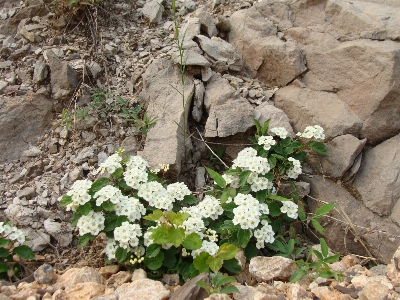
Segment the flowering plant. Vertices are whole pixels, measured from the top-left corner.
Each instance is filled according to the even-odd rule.
[[[23,270],[23,266],[21,264],[13,262],[13,253],[24,259],[34,259],[35,257],[33,253],[31,248],[25,245],[20,245],[27,240],[26,239],[25,236],[21,230],[11,225],[7,222],[0,222],[0,259],[1,257],[0,266],[0,279],[7,279],[13,276],[18,277],[20,272]]]
[[[287,131],[283,128],[273,128],[269,131],[276,137],[267,135],[269,120],[262,125],[256,119],[257,135],[251,139],[255,144],[254,148],[245,148],[239,153],[232,166],[222,175],[208,168],[209,175],[216,181],[213,189],[199,202],[186,185],[181,182],[166,184],[163,178],[167,167],[162,165],[162,177],[158,176],[161,170],[150,170],[147,162],[139,156],[123,157],[123,150],[115,153],[99,166],[98,172],[112,174],[108,177],[102,177],[93,182],[89,180],[77,180],[59,204],[74,212],[71,223],[79,229],[78,245],[84,246],[102,231],[106,233],[108,240],[105,251],[108,260],[116,260],[121,263],[146,265],[148,269],[164,273],[172,270],[177,271],[185,278],[191,278],[202,272],[218,272],[222,267],[231,272],[240,272],[241,268],[235,257],[239,246],[245,249],[245,253],[248,258],[256,256],[258,250],[274,243],[275,235],[285,222],[294,222],[299,216],[305,218],[301,203],[294,190],[289,199],[279,195],[282,181],[293,182],[302,171],[301,164],[305,158],[307,148],[322,154],[326,152],[324,144],[311,140],[304,144],[287,136]],[[300,138],[324,139],[323,130],[320,126],[313,126],[298,134]]]

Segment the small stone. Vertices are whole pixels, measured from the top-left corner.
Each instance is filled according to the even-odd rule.
[[[0,81],[0,93],[7,87],[8,83],[8,82],[1,80]]]
[[[36,191],[35,187],[27,187],[17,192],[17,197],[22,198],[30,199],[36,195]]]
[[[279,279],[285,280],[291,277],[294,271],[298,269],[297,265],[295,264],[293,260],[284,257],[276,256],[274,257],[255,257],[250,260],[249,269],[250,274],[254,276],[256,280],[266,282]]]
[[[248,96],[251,98],[255,98],[256,96],[256,90],[252,89],[250,90],[249,91]]]
[[[140,279],[147,278],[147,273],[142,269],[137,269],[133,272],[132,277],[131,281],[132,279],[132,281]]]
[[[102,276],[107,276],[112,275],[117,273],[119,269],[119,265],[106,265],[108,266],[101,267],[99,271]]]
[[[198,167],[196,170],[196,175],[195,184],[196,188],[200,188],[204,187],[206,183],[205,180],[205,168],[203,167]]]
[[[56,275],[54,269],[51,265],[47,264],[44,264],[38,268],[34,273],[34,277],[36,282],[39,284],[51,284],[53,280],[54,280]]]
[[[163,276],[162,280],[167,284],[171,286],[175,286],[179,284],[179,275],[177,274],[163,274]]]
[[[0,69],[4,69],[9,67],[14,63],[11,61],[7,61],[9,60],[1,62],[0,63]]]
[[[102,70],[101,66],[96,62],[92,62],[86,65],[94,79],[96,79],[99,74]]]
[[[35,64],[34,68],[33,81],[34,83],[38,83],[42,81],[47,78],[48,74],[48,66],[44,61],[38,60]]]
[[[358,300],[382,300],[387,299],[388,294],[390,289],[386,286],[378,282],[369,282],[363,289],[359,294]]]

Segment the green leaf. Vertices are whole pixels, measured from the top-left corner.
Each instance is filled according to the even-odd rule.
[[[328,256],[328,252],[329,250],[326,242],[324,238],[320,238],[321,251],[323,256],[326,257]]]
[[[97,179],[92,185],[89,191],[90,194],[93,194],[100,190],[103,186],[110,182],[110,179],[108,178],[102,177],[98,179]]]
[[[267,194],[267,190],[260,190],[262,191],[257,191],[256,194],[256,198],[260,203],[264,203],[265,199],[266,201]]]
[[[268,202],[269,214],[274,217],[281,215],[281,212],[280,207],[277,203],[273,202],[270,202],[269,204]]]
[[[25,245],[21,245],[21,246],[16,247],[13,249],[13,253],[18,255],[19,256],[24,259],[31,259],[29,260],[35,259],[35,256],[31,248]]]
[[[243,171],[239,176],[239,184],[242,188],[247,182],[248,178],[251,174],[251,171],[249,170],[245,170],[247,171]]]
[[[301,221],[305,221],[307,218],[304,208],[304,206],[302,205],[298,205],[298,214],[299,218]]]
[[[117,219],[116,223],[116,227],[120,227],[122,224],[122,223],[126,222],[130,222],[128,218],[125,216],[118,216]]]
[[[276,157],[272,156],[269,158],[268,157],[268,161],[271,169],[275,168],[276,164],[277,164],[277,160]]]
[[[114,214],[110,213],[109,215],[105,217],[104,226],[104,231],[106,232],[113,231],[116,227],[117,216]]]
[[[127,250],[127,249],[120,247],[118,247],[115,253],[115,257],[119,263],[123,263],[127,258],[128,251]]]
[[[244,250],[244,253],[247,259],[249,260],[254,257],[258,256],[258,250],[253,242],[249,242]]]
[[[321,261],[323,261],[323,257],[322,253],[317,250],[313,249],[312,250],[315,256],[317,256],[317,258]]]
[[[263,136],[262,131],[262,127],[260,123],[257,119],[253,119],[254,122],[256,126],[257,130],[257,135],[261,136],[262,134]]]
[[[106,211],[113,211],[114,209],[114,204],[111,202],[110,202],[106,201],[108,202],[103,202],[101,205],[102,208]]]
[[[155,270],[159,269],[162,265],[164,260],[164,254],[161,250],[155,257],[149,258],[145,256],[143,262],[150,270]]]
[[[175,266],[177,261],[176,256],[176,248],[172,247],[169,249],[164,251],[164,256],[163,265],[169,268],[170,269],[174,267]]]
[[[211,293],[211,288],[204,280],[200,280],[196,282],[196,286],[203,288],[206,290],[208,295],[212,294]]]
[[[229,196],[229,191],[228,189],[224,189],[224,190],[220,198],[220,202],[223,204],[227,201],[230,195]]]
[[[185,280],[190,278],[190,270],[189,272],[191,265],[193,268],[193,264],[188,262],[183,262],[179,268],[179,272],[183,279]]]
[[[91,204],[88,202],[83,205],[80,205],[77,209],[76,211],[80,213],[85,216],[89,214],[92,209]]]
[[[292,253],[294,249],[295,241],[294,239],[290,239],[288,243],[287,252],[287,254],[291,254]]]
[[[197,198],[192,194],[188,195],[187,194],[181,202],[189,205],[194,204],[197,202]]]
[[[152,244],[148,246],[146,250],[146,257],[151,258],[157,256],[161,249],[161,245],[156,244]]]
[[[168,237],[170,241],[175,247],[179,247],[181,245],[183,240],[185,236],[185,232],[183,228],[176,228],[173,226],[171,226],[168,230]]]
[[[0,263],[0,273],[3,273],[8,271],[8,266],[6,264],[2,263]]]
[[[75,212],[71,219],[71,225],[72,227],[76,227],[78,220],[79,222],[80,217],[82,217],[82,214],[78,212]]]
[[[165,225],[159,225],[159,226],[153,229],[150,229],[151,233],[150,238],[155,242],[153,243],[162,244],[160,245],[170,243],[170,240],[168,236],[168,231],[165,227]]]
[[[195,267],[193,264],[190,264],[189,269],[190,278],[193,278],[200,274],[200,273]],[[209,268],[208,271],[206,272],[209,272]]]
[[[223,267],[228,271],[232,273],[236,273],[237,274],[241,273],[242,269],[237,259],[234,258],[230,260],[224,260],[223,263]]]
[[[226,182],[224,178],[219,174],[211,169],[206,167],[206,169],[210,176],[213,178],[217,185],[221,187],[221,188],[225,188],[226,186]]]
[[[296,153],[292,155],[291,156],[297,160],[301,161],[299,162],[304,162],[305,159],[307,155],[307,153],[303,151],[302,152]]]
[[[185,221],[189,218],[190,214],[186,212],[180,212],[176,213],[172,211],[169,211],[165,213],[166,218],[173,224],[178,226],[182,225],[184,221]]]
[[[0,258],[7,258],[5,257],[9,256],[9,252],[8,250],[4,248],[0,248]]]
[[[221,286],[218,286],[218,282],[223,278],[223,275],[222,274],[218,272],[213,278],[212,276],[211,282],[214,287],[214,288],[218,288]]]
[[[121,177],[124,171],[123,168],[117,168],[112,174],[112,176],[115,180]]]
[[[290,282],[295,282],[299,280],[299,279],[305,275],[304,271],[300,269],[297,269],[292,275],[290,278]]]
[[[245,248],[250,240],[250,239],[252,235],[251,231],[248,229],[242,230],[244,229],[239,229],[238,234],[238,243],[240,247]]]
[[[325,263],[333,263],[337,261],[338,261],[338,260],[340,257],[340,253],[338,253],[332,256],[326,257],[324,260]]]
[[[194,258],[193,262],[193,266],[201,273],[208,273],[209,271],[209,267],[207,263],[206,263],[208,258],[211,257],[208,253],[204,252],[202,252]]]
[[[327,203],[318,208],[315,213],[317,217],[323,216],[323,215],[327,214],[335,207],[336,203]]]
[[[261,135],[266,135],[268,131],[269,126],[271,119],[267,119],[269,120],[266,120],[262,126],[261,131]]]
[[[325,234],[325,230],[322,226],[317,219],[313,218],[312,217],[311,222],[312,224],[316,231],[317,230],[320,234],[324,235]]]
[[[79,247],[83,247],[87,245],[89,242],[95,238],[95,236],[94,236],[89,233],[86,234],[78,237],[78,245]]]
[[[310,149],[311,149],[320,154],[321,154],[325,155],[327,152],[326,146],[323,143],[314,141],[310,141],[308,145]]]
[[[217,257],[222,259],[224,260],[228,260],[234,258],[237,253],[238,249],[235,245],[226,243],[223,243],[219,248],[217,253]]]
[[[154,211],[150,214],[142,218],[144,219],[152,221],[156,221],[160,220],[161,217],[164,217],[164,215],[162,211],[160,210],[156,210]]]
[[[218,292],[222,294],[238,293],[240,292],[238,288],[232,285],[228,285],[230,286],[227,286],[223,288]]]
[[[59,205],[63,207],[63,206],[67,206],[69,204],[73,202],[72,197],[67,195],[64,195],[61,200],[59,204]]]
[[[215,257],[209,256],[206,262],[209,266],[211,270],[215,273],[216,273],[222,268],[223,260],[219,257]]]
[[[2,237],[0,237],[0,247],[6,247],[12,244],[12,241],[4,238]]]
[[[279,201],[283,202],[281,201],[289,201],[290,199],[280,196],[271,194],[271,195],[266,196],[270,199]]]
[[[228,175],[238,175],[243,171],[239,168],[235,168],[237,169],[230,169],[226,170],[225,174]]]
[[[200,236],[196,233],[192,233],[188,235],[187,235],[182,242],[182,246],[187,249],[190,250],[196,250],[202,247],[202,240]]]

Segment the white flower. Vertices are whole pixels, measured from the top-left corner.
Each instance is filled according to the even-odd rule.
[[[313,125],[315,126],[307,126],[302,134],[300,131],[297,135],[298,136],[306,138],[311,138],[313,137],[317,139],[325,139],[324,131],[322,127],[318,125]]]
[[[187,186],[182,182],[177,182],[167,186],[167,191],[169,195],[177,200],[183,200],[186,195],[190,195],[191,193],[191,192]]]
[[[109,185],[102,187],[98,192],[96,192],[93,197],[96,199],[96,205],[100,207],[102,203],[107,201],[109,200],[114,204],[120,203],[119,202],[119,198],[123,196],[122,195],[121,191],[117,188],[113,186]]]
[[[271,146],[276,144],[276,142],[273,138],[272,136],[261,136],[260,138],[259,136],[258,143],[259,145],[263,145],[263,146],[265,150],[269,150],[271,147]]]
[[[298,205],[291,201],[284,201],[282,206],[280,209],[282,213],[286,213],[288,217],[295,219],[297,219],[298,215]]]
[[[288,133],[286,129],[283,127],[273,127],[275,128],[271,128],[270,131],[281,138],[281,139],[285,139],[286,138]]]
[[[88,192],[91,187],[92,183],[92,181],[88,180],[79,180],[75,181],[71,188],[67,193],[68,196],[71,196],[72,200],[72,202],[67,205],[66,208],[67,210],[71,210],[75,211],[80,205],[83,205],[88,202],[91,198]]]
[[[114,154],[110,156],[102,163],[101,163],[97,171],[98,173],[102,173],[107,172],[111,174],[117,169],[122,167],[120,161],[121,163],[122,157],[118,154]]]
[[[124,175],[124,179],[127,185],[134,189],[138,189],[140,185],[141,184],[147,182],[148,178],[148,174],[144,170],[137,168],[130,168],[125,171],[123,175]]]
[[[149,167],[149,165],[142,157],[138,156],[131,156],[127,162],[126,163],[126,167],[127,165],[128,169],[138,169],[144,171]]]
[[[103,212],[98,212],[90,211],[88,215],[81,216],[77,223],[77,227],[79,228],[79,235],[84,235],[88,233],[89,233],[96,236],[104,229],[104,221],[105,219],[102,213]]]
[[[219,246],[214,242],[203,240],[202,246],[198,249],[191,252],[193,253],[191,253],[193,257],[194,258],[202,252],[206,252],[207,253],[211,256],[214,256],[218,252]]]
[[[274,236],[275,234],[273,230],[271,225],[267,224],[266,224],[261,227],[261,228],[254,231],[254,237],[258,239],[257,240],[256,247],[259,249],[263,248],[265,243],[273,243],[275,239]]]
[[[128,222],[123,222],[120,226],[115,228],[114,231],[114,236],[115,240],[119,242],[119,246],[123,248],[127,249],[129,246],[134,247],[138,246],[139,242],[139,241],[138,237],[142,236],[142,233],[140,225],[136,224],[131,224]]]
[[[222,214],[223,210],[220,204],[220,201],[214,197],[209,195],[206,195],[202,201],[196,206],[202,218],[210,218],[214,220],[218,218],[218,216]]]

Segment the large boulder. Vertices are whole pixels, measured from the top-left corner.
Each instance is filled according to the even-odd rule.
[[[307,53],[307,64],[309,71],[304,77],[304,82],[310,89],[327,92],[335,92],[341,101],[347,103],[349,107],[364,122],[359,137],[367,138],[369,144],[376,144],[397,134],[400,130],[400,74],[400,45],[392,41],[385,41],[381,42],[365,40],[357,40],[343,43],[337,47],[329,51],[321,53]]]
[[[214,73],[208,82],[205,88],[204,101],[204,105],[208,114],[207,122],[205,128],[205,137],[225,137],[235,135],[236,133],[245,132],[254,125],[253,120],[254,114],[254,110],[247,100],[240,96],[233,87],[229,84],[228,80],[224,78],[218,73]]]
[[[182,92],[181,76],[178,68],[170,60],[163,58],[154,60],[142,76],[143,80],[143,89],[140,96],[147,106],[148,103],[147,113],[150,118],[157,117],[156,124],[148,132],[145,147],[141,154],[149,163],[153,167],[157,167],[159,163],[170,164],[170,171],[173,177],[181,171],[181,164],[185,153],[183,129],[184,123],[187,125],[187,118],[191,104],[191,96],[194,91],[193,77],[186,73],[186,80],[184,88],[185,100],[183,101],[182,97],[175,88]],[[186,117],[186,121],[184,122],[184,117]]]
[[[50,124],[52,120],[52,109],[53,103],[42,95],[31,95],[9,98],[3,98],[3,102],[0,106],[0,163],[19,158],[23,151],[29,148],[29,143],[35,144],[38,138]]]
[[[295,132],[303,131],[306,126],[319,125],[325,129],[325,134],[328,139],[345,134],[351,134],[358,136],[362,123],[360,119],[350,108],[345,102],[341,101],[335,93],[316,91],[306,88],[302,88],[292,84],[278,90],[275,94],[275,105],[286,113],[292,123]]]
[[[371,255],[376,258],[385,263],[389,263],[390,259],[400,243],[398,232],[400,232],[400,227],[389,219],[381,218],[366,207],[360,199],[357,199],[343,187],[335,183],[326,177],[320,176],[302,176],[302,180],[311,183],[311,191],[310,196],[307,201],[309,210],[314,213],[321,204],[320,200],[330,203],[336,203],[336,207],[330,213],[331,218],[326,217],[321,221],[326,231],[324,238],[325,238],[330,248],[334,251],[364,255]],[[363,240],[363,245],[359,240]],[[365,245],[368,250],[363,246]]]
[[[393,209],[400,201],[400,134],[380,144],[373,148],[366,151],[364,157],[362,165],[354,182],[354,187],[358,190],[365,205],[371,210],[382,216],[389,216],[400,225],[400,212]]]
[[[302,51],[298,48],[296,42],[292,41],[283,41],[275,36],[277,31],[275,25],[269,20],[264,17],[254,8],[236,12],[230,17],[231,29],[229,33],[229,41],[244,60],[244,65],[252,76],[256,76],[271,86],[284,86],[306,71],[307,69]]]

